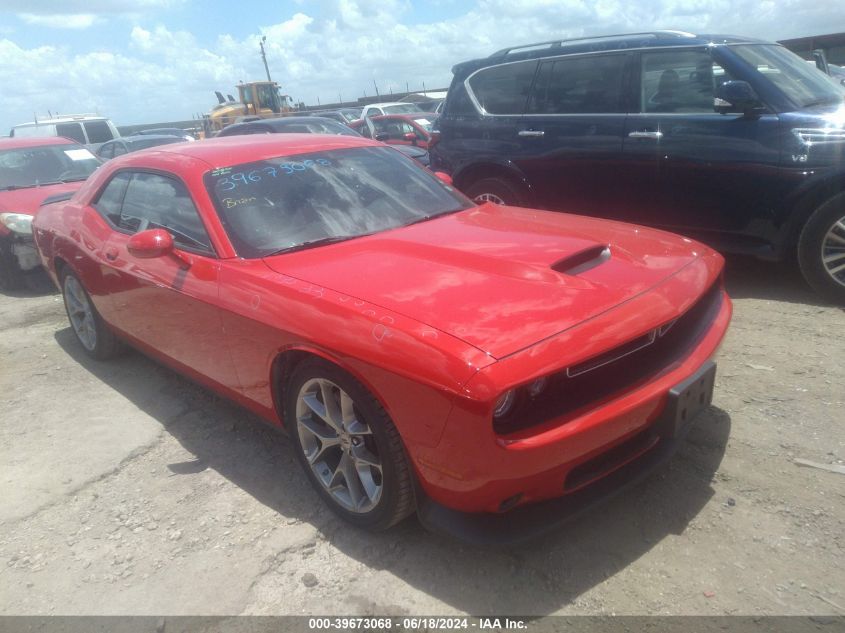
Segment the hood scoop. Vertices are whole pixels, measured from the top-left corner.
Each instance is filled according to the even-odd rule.
[[[596,245],[577,252],[554,263],[551,268],[557,272],[568,275],[575,276],[583,273],[602,264],[610,259],[611,255],[610,247],[605,245]]]

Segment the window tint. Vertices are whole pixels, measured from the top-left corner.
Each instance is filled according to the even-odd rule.
[[[721,66],[715,63],[706,51],[670,51],[643,54],[642,59],[641,86],[641,112],[662,113],[714,113],[715,87],[733,78]]]
[[[537,65],[537,61],[528,61],[493,67],[481,71],[474,75],[469,81],[470,86],[477,101],[486,112],[493,114],[522,114]]]
[[[625,55],[601,55],[558,60],[542,63],[531,96],[528,113],[541,114],[611,113],[624,111],[622,104],[624,66],[627,59]]]
[[[180,246],[211,251],[210,241],[184,184],[174,179],[150,173],[135,173],[132,178],[126,191],[119,220],[118,227],[133,233],[154,228],[162,228],[171,232],[175,243]]]
[[[94,205],[98,212],[109,219],[114,225],[119,225],[120,219],[120,210],[126,189],[130,179],[130,175],[126,173],[120,173],[113,177],[100,195],[97,201]]]
[[[107,121],[98,120],[100,121],[87,121],[83,123],[90,143],[101,143],[112,140],[113,136],[111,130],[106,122]]]
[[[86,144],[87,142],[79,123],[74,122],[72,123],[61,123],[56,125],[56,131],[57,135],[72,139],[82,144]]]

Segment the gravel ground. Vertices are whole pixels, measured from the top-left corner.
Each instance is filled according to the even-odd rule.
[[[72,337],[58,295],[43,290],[0,297],[0,608],[0,614],[489,614],[845,614],[845,475],[796,464],[795,459],[841,465],[845,459],[845,310],[821,304],[789,269],[737,258],[729,262],[728,285],[735,302],[735,319],[720,353],[715,405],[700,418],[685,445],[667,467],[630,492],[544,539],[516,549],[483,551],[428,534],[412,519],[386,533],[373,536],[348,527],[323,508],[295,462],[287,439],[246,412],[134,352],[105,365],[85,358]]]

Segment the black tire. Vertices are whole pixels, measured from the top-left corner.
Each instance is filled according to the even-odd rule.
[[[72,272],[64,271],[61,276],[61,288],[64,303],[72,331],[83,350],[88,356],[97,360],[106,360],[116,357],[123,349],[122,344],[98,313],[88,293],[77,276]],[[78,284],[78,288],[91,309],[93,339],[84,340],[77,329],[72,316],[73,308],[72,309],[73,300],[70,295],[73,283]]]
[[[808,284],[821,296],[835,303],[845,304],[845,269],[834,272],[829,270],[824,261],[824,257],[838,256],[833,266],[845,265],[845,259],[838,259],[839,246],[831,247],[831,232],[835,238],[845,239],[845,192],[828,200],[815,210],[802,229],[798,244],[798,260],[801,271]],[[845,256],[845,242],[841,252]]]
[[[11,242],[7,239],[0,239],[0,290],[7,291],[19,290],[25,286],[25,278],[23,273],[19,266],[16,258],[11,249]]]
[[[486,201],[512,206],[526,206],[528,202],[527,197],[520,187],[508,180],[499,178],[484,178],[473,183],[466,187],[464,193],[475,202],[479,204]],[[497,199],[502,201],[498,203]]]
[[[291,375],[284,390],[284,416],[296,455],[313,487],[333,512],[354,526],[373,531],[384,530],[396,524],[414,512],[415,504],[412,476],[400,435],[386,412],[373,395],[355,379],[337,367],[319,359],[308,359],[299,364]],[[297,403],[300,392],[305,385],[315,379],[331,381],[353,399],[355,416],[369,427],[372,433],[368,441],[374,442],[368,449],[374,449],[381,463],[381,493],[378,501],[373,508],[365,512],[348,510],[333,496],[319,479],[307,459],[297,420]]]

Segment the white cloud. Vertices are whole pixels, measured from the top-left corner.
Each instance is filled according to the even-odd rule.
[[[21,20],[28,24],[53,28],[76,29],[82,29],[90,27],[98,21],[97,15],[89,14],[39,14],[22,13],[17,15]]]
[[[222,32],[213,42],[200,42],[188,31],[167,29],[164,25],[129,28],[125,51],[101,51],[92,43],[90,52],[77,52],[56,46],[30,48],[0,35],[0,84],[16,88],[0,92],[0,131],[32,117],[32,112],[99,110],[123,124],[185,119],[214,105],[214,89],[233,94],[236,83],[264,78],[258,40],[264,35],[270,72],[287,93],[308,103],[335,101],[340,93],[346,100],[373,93],[374,79],[382,93],[405,90],[406,81],[413,90],[448,86],[452,65],[508,46],[563,37],[661,29],[677,29],[708,33],[736,33],[768,40],[830,32],[830,24],[845,24],[845,3],[810,3],[803,0],[519,0],[474,0],[455,19],[438,20],[430,3],[412,12],[408,0],[314,0],[297,4],[297,12],[284,20],[262,24],[254,35],[240,39]],[[182,0],[54,0],[38,3],[66,14],[103,16],[107,4],[112,12],[144,12],[148,15]],[[23,0],[4,0],[4,8],[34,13]],[[424,10],[432,14],[432,19],[419,21]],[[210,11],[208,20],[225,19]]]

